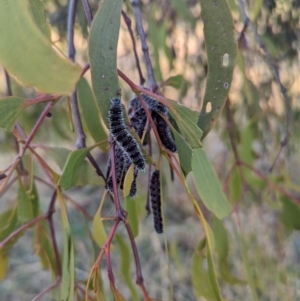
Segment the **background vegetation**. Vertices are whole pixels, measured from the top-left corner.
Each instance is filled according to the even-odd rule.
[[[205,1],[164,0],[160,1],[143,1],[140,11],[155,77],[150,77],[144,59],[134,8],[128,0],[120,5],[132,22],[131,26],[146,87],[155,88],[157,83],[159,90],[164,96],[201,113],[198,124],[207,136],[202,142],[204,151],[217,173],[220,182],[209,182],[211,171],[208,163],[189,173],[189,163],[184,162],[185,151],[178,155],[190,194],[176,172],[172,178],[168,161],[153,136],[153,161],[160,162],[164,224],[164,235],[154,233],[152,218],[145,210],[148,188],[148,171],[138,177],[138,191],[133,203],[126,199],[120,203],[129,211],[128,219],[134,233],[147,293],[134,284],[136,277],[134,261],[124,224],[119,225],[111,247],[111,265],[118,289],[127,301],[149,296],[161,300],[300,300],[300,251],[300,208],[300,142],[299,138],[300,96],[299,26],[300,6],[297,0],[268,0],[228,1],[234,27],[234,38],[237,43],[237,55],[230,92],[209,84],[209,79],[224,83],[221,62],[214,65],[215,43],[219,43],[223,54],[236,52],[230,43],[230,23],[226,23],[225,1],[214,1],[217,12],[205,11]],[[105,172],[109,154],[107,144],[74,152],[76,148],[83,147],[72,110],[74,95],[70,96],[83,68],[86,72],[77,85],[77,94],[88,148],[107,138],[106,120],[97,112],[98,98],[97,86],[102,72],[98,51],[106,54],[109,45],[98,41],[101,18],[95,19],[99,27],[90,29],[82,2],[78,0],[74,30],[75,58],[68,40],[67,18],[71,11],[66,0],[17,0],[11,16],[0,3],[0,62],[2,66],[0,78],[0,177],[0,280],[0,300],[84,300],[123,300],[115,291],[107,274],[110,265],[102,258],[99,275],[93,266],[115,221],[104,219],[115,215],[115,208],[108,197],[100,204],[105,191],[104,183],[87,159],[81,163],[78,180],[66,167],[72,151],[83,160],[89,150],[100,169]],[[123,103],[127,106],[135,92],[122,75],[116,83],[116,69],[111,69],[114,63],[136,86],[141,85],[128,25],[122,15],[115,61],[108,61],[113,83],[121,88]],[[43,36],[42,41],[51,40],[54,46],[71,59],[75,59],[77,65],[72,65],[65,59],[58,63],[61,72],[55,73],[57,53],[50,51],[45,41],[34,48],[38,34],[31,31],[17,40],[12,33],[22,29],[39,28]],[[216,192],[221,184],[230,208],[228,215],[220,200],[218,209],[211,208],[203,188],[210,186]],[[195,121],[188,116],[180,118],[179,134],[186,123],[192,122],[196,132],[187,129],[189,139],[198,134]],[[205,22],[217,21],[219,17],[221,21],[221,30],[205,31]],[[100,14],[99,1],[90,0],[92,15]],[[215,111],[214,92],[224,109],[211,118]],[[195,203],[199,205],[206,221],[201,224]],[[7,237],[25,224],[25,229],[6,242]],[[205,156],[189,141],[191,147],[201,158],[198,168]],[[30,22],[23,15],[30,3]],[[56,254],[61,260],[63,275],[61,279]],[[54,194],[56,184],[63,188],[60,196]],[[67,261],[75,264],[75,272],[68,270]],[[57,243],[57,255],[54,251],[52,229]],[[48,206],[57,197],[54,213]],[[171,101],[169,109],[181,112]],[[27,227],[28,223],[40,216],[40,220]],[[28,62],[21,69],[18,59]],[[43,291],[53,285],[53,289],[42,295]],[[62,175],[55,183],[49,179]],[[93,280],[87,285],[91,270]],[[26,144],[26,137],[35,138]],[[27,20],[23,25],[15,20]],[[90,61],[91,71],[85,68]],[[22,152],[22,160],[16,159]],[[9,171],[14,172],[8,180]]]

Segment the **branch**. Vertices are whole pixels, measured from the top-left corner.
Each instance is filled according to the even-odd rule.
[[[148,85],[151,91],[156,91],[158,87],[154,76],[154,73],[152,65],[149,54],[149,49],[147,43],[145,32],[143,27],[141,14],[140,5],[140,1],[138,0],[131,0],[131,2],[133,9],[136,21],[137,30],[138,34],[139,35],[141,40],[142,48],[144,54],[144,58],[146,66],[148,79],[149,84]]]
[[[93,20],[93,17],[92,13],[88,0],[82,0],[82,3],[85,13],[88,23],[88,25],[90,28]]]
[[[71,94],[71,106],[75,129],[77,135],[76,148],[79,149],[87,147],[85,141],[86,137],[84,132],[81,119],[76,90]],[[67,31],[68,53],[68,57],[75,63],[75,57],[76,51],[74,45],[74,26],[77,0],[69,0],[68,10]],[[105,182],[106,180],[101,170],[97,164],[95,160],[89,152],[87,157],[96,170],[97,174],[103,178]],[[92,17],[89,5],[87,1],[82,0],[83,5],[86,13],[87,14],[86,8],[90,11],[90,15],[87,15],[88,20]],[[84,66],[82,70],[82,75],[90,68],[89,64]]]
[[[56,101],[52,101],[52,102],[48,104],[43,112],[40,116],[34,127],[31,132],[27,139],[25,144],[22,150],[22,152],[21,156],[23,156],[26,150],[30,144],[36,133],[39,128],[43,122],[47,115],[51,110],[54,105],[55,105]]]
[[[245,6],[243,0],[238,0],[239,7],[245,24],[251,29],[258,44],[261,49],[263,49],[266,56],[269,64],[272,69],[275,79],[278,85],[283,96],[284,103],[286,112],[286,127],[284,136],[281,142],[280,148],[276,156],[274,161],[269,170],[271,172],[275,165],[280,153],[284,146],[288,145],[289,131],[291,120],[291,113],[290,100],[287,94],[287,89],[283,85],[280,79],[279,70],[278,66],[274,61],[265,44],[258,33],[256,29],[247,15],[245,10]],[[247,26],[245,25],[244,28]]]
[[[270,180],[262,173],[256,169],[254,168],[249,164],[245,162],[241,161],[235,163],[240,166],[243,166],[249,169],[253,172],[259,177],[265,181],[269,186],[277,190],[283,194],[284,195],[288,197],[295,203],[298,205],[300,205],[300,199],[299,199],[295,197],[290,193],[276,184],[274,183]]]
[[[132,22],[131,20],[123,10],[122,11],[122,15],[124,20],[126,24],[132,41],[134,54],[138,71],[139,76],[140,80],[140,85],[142,86],[145,82],[145,80],[142,73],[141,69],[138,54],[137,56],[136,44],[134,36],[132,29]]]

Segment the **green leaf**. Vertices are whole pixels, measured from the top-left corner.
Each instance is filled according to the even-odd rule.
[[[134,166],[132,163],[128,170],[125,176],[124,183],[123,195],[125,199],[128,195],[129,197],[131,187],[134,177]]]
[[[2,241],[6,238],[14,231],[19,228],[20,224],[18,217],[17,210],[16,208],[12,208],[0,214],[0,241]],[[17,241],[23,234],[24,233],[20,233],[20,234],[16,236],[1,249],[0,250],[0,254],[5,254]]]
[[[70,189],[70,188],[75,186],[78,180],[80,169],[81,164],[86,157],[86,156],[89,151],[89,149],[86,148],[82,149],[76,150],[70,153],[66,162],[61,176],[59,179],[58,184],[65,190]]]
[[[193,151],[192,149],[183,137],[173,128],[172,127],[172,131],[174,136],[178,154],[182,171],[185,176],[189,175],[188,174],[192,169],[192,157]]]
[[[93,93],[88,83],[85,78],[81,78],[77,85],[77,91],[78,99],[80,107],[82,113],[81,115],[92,137],[96,143],[107,139],[107,134],[104,128],[100,119],[100,116]],[[105,143],[98,146],[103,150],[107,150],[109,144]]]
[[[33,182],[33,185],[31,191],[28,191],[29,196],[31,200],[33,211],[33,216],[34,218],[38,216],[40,212],[40,204],[38,192],[35,182]]]
[[[107,235],[105,230],[103,222],[101,216],[102,206],[101,203],[94,217],[92,225],[92,229],[93,237],[95,241],[99,246],[101,249],[105,243],[107,239]]]
[[[236,204],[240,197],[242,192],[242,183],[240,175],[239,170],[240,169],[236,168],[235,169],[231,175],[229,183],[229,196],[228,198],[231,205],[233,206]]]
[[[30,197],[20,180],[19,182],[19,187],[18,191],[17,202],[18,206],[17,207],[18,213],[18,217],[20,222],[23,223],[27,222],[34,218],[34,214],[32,201]]]
[[[170,86],[176,89],[178,89],[182,86],[181,85],[183,78],[183,76],[181,75],[177,75],[175,76],[170,77],[165,81],[164,85],[166,86]]]
[[[5,278],[6,274],[8,268],[9,258],[7,255],[1,254],[0,255],[0,281],[1,281]]]
[[[128,246],[124,240],[120,235],[116,234],[115,237],[119,247],[121,259],[120,271],[123,278],[126,284],[130,290],[132,296],[131,300],[136,301],[140,300],[138,293],[134,284],[132,280],[132,277],[130,273],[130,265],[131,261],[130,250]]]
[[[129,198],[125,198],[125,209],[127,212],[127,219],[131,228],[132,232],[134,237],[137,237],[139,233],[139,222],[138,215],[137,200],[135,199]]]
[[[0,1],[0,61],[10,74],[15,75],[24,85],[36,86],[39,91],[48,93],[69,94],[74,90],[76,82],[79,78],[81,71],[80,67],[74,64],[56,51],[51,43],[45,36],[35,22],[38,19],[34,19],[30,10],[28,0],[17,0],[13,1]]]
[[[29,0],[29,8],[32,15],[33,19],[36,24],[37,27],[43,34],[47,39],[47,40],[51,41],[51,29],[50,24],[46,22],[45,13],[45,9],[42,1],[40,0]]]
[[[89,54],[93,91],[96,98],[98,108],[101,113],[103,122],[104,122],[108,128],[108,113],[110,105],[110,99],[117,97],[120,98],[120,91],[118,82],[117,67],[116,63],[117,55],[117,49],[119,33],[121,12],[123,0],[104,0],[101,5],[93,21],[91,28],[89,39]]]
[[[199,195],[207,209],[213,212],[217,217],[221,219],[227,216],[231,211],[231,207],[226,198],[223,192],[218,178],[212,166],[205,153],[202,149],[195,149],[193,152],[192,162],[193,176],[194,182]]]
[[[191,23],[192,27],[195,28],[196,22],[196,20],[191,13],[185,0],[170,0],[171,4],[179,15],[186,21]]]
[[[64,189],[68,189],[74,186],[84,186],[88,185],[103,186],[104,182],[102,178],[97,175],[95,170],[90,163],[86,161],[84,156],[80,157],[80,153],[75,155],[71,158],[73,152],[69,149],[56,147],[46,147],[42,146],[49,156],[51,156],[58,165],[63,172],[63,174],[65,173],[64,177],[61,181],[69,187]],[[78,171],[74,174],[72,174],[72,178],[68,179],[67,176],[69,172],[72,173],[72,168],[74,168]],[[79,156],[79,161],[75,162],[77,160],[73,157]],[[86,149],[82,149],[83,151],[86,150],[90,151],[90,147]],[[67,161],[71,159],[71,161],[72,162]]]
[[[51,270],[54,276],[57,276],[58,274],[56,261],[51,240],[49,236],[49,233],[47,229],[47,225],[45,221],[41,221],[43,222],[38,223],[35,230],[35,238],[34,245],[35,253],[40,259],[42,266],[46,269]]]
[[[282,205],[281,220],[282,222],[288,230],[300,230],[300,207],[289,199],[288,197],[284,196],[281,197]]]
[[[194,290],[197,297],[203,297],[205,298],[209,301],[216,301],[218,300],[215,295],[214,291],[209,275],[207,259],[205,258],[205,254],[203,254],[201,245],[203,244],[201,243],[200,243],[197,249],[194,253],[192,258],[191,269],[191,278]]]
[[[25,99],[18,97],[5,97],[7,98],[0,99],[0,127],[9,132],[11,132],[13,129],[19,115],[23,110],[24,108],[23,106]]]
[[[110,288],[114,298],[114,301],[126,301],[125,299],[122,295],[112,283],[110,281]]]
[[[202,147],[201,139],[202,135],[202,130],[197,127],[198,112],[191,109],[175,101],[168,99],[167,106],[173,120],[176,124],[179,132],[182,136],[188,143],[192,149]]]
[[[67,212],[64,199],[60,191],[58,189],[57,194],[61,211],[61,218],[63,230],[63,238],[64,236],[63,245],[63,250],[62,271],[61,294],[61,301],[74,301],[74,292],[75,270],[74,248],[70,225],[68,219]]]
[[[198,125],[203,131],[203,135],[202,140],[206,136],[218,119],[223,108],[229,91],[232,79],[232,75],[235,63],[237,52],[237,48],[234,35],[234,26],[231,12],[226,0],[219,0],[217,1],[200,1],[201,9],[201,15],[204,25],[204,33],[208,65],[208,72],[206,84],[206,88],[201,111],[198,121]],[[211,110],[208,109],[209,102],[211,106]]]
[[[214,234],[216,249],[218,254],[218,258],[220,274],[223,280],[228,283],[233,284],[244,284],[247,283],[243,280],[241,280],[232,274],[230,266],[228,261],[229,245],[229,241],[227,231],[223,224],[219,219],[215,218],[214,217],[212,224],[212,229]]]

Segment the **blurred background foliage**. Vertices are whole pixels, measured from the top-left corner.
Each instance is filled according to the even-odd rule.
[[[248,15],[272,57],[271,63],[248,27],[241,37],[244,26],[237,1],[229,0],[233,16],[239,48],[231,89],[229,109],[233,117],[230,126],[241,160],[249,164],[276,185],[283,188],[296,198],[300,198],[300,57],[300,0],[246,0]],[[203,209],[215,235],[217,269],[221,280],[220,285],[224,300],[300,300],[300,221],[300,207],[250,170],[243,168],[243,179],[237,168],[230,172],[235,160],[229,137],[228,120],[224,111],[220,119],[204,141],[204,148],[209,158],[213,163],[230,202],[235,205],[233,213],[221,223],[215,220],[207,210]],[[204,233],[194,213],[193,205],[188,199],[177,177],[172,183],[167,162],[163,162],[163,200],[165,224],[165,238],[168,243],[168,251],[164,243],[164,237],[154,233],[151,217],[146,218],[145,205],[147,190],[147,175],[139,176],[138,193],[136,199],[139,221],[139,234],[136,240],[140,256],[145,283],[150,295],[168,301],[173,290],[173,300],[203,300],[194,282],[203,278],[193,267],[201,262],[201,243]],[[165,96],[197,110],[201,108],[207,71],[207,64],[200,2],[195,0],[170,0],[152,1],[143,1],[142,14],[157,82],[163,83],[173,76],[178,76],[170,84],[162,86],[162,91]],[[34,229],[29,229],[11,248],[7,274],[0,284],[0,300],[30,300],[54,279],[44,268],[34,250]],[[91,239],[92,222],[69,203],[68,208],[70,222],[73,233],[76,253],[76,276],[78,282],[86,282],[91,267],[100,249]],[[52,110],[52,117],[47,119],[39,130],[34,140],[37,144],[74,148],[76,138],[72,130],[66,102],[60,101]],[[66,54],[66,32],[67,0],[44,0],[46,17],[51,26],[52,42]],[[118,50],[118,68],[137,84],[139,80],[128,30],[122,20]],[[104,187],[89,185],[68,191],[68,195],[82,205],[93,218],[97,211]],[[88,28],[81,2],[78,3],[75,31],[76,62],[83,66],[87,63]],[[269,170],[278,152],[287,125],[285,105],[270,63],[276,65],[290,101],[290,140],[281,152],[273,170]],[[0,130],[0,170],[7,167],[7,162],[12,162],[15,155],[15,143],[12,135]],[[112,256],[118,286],[126,298],[132,299],[129,287],[121,270],[117,239]],[[36,105],[24,111],[18,120],[26,133],[30,132],[45,105]],[[7,192],[1,195],[0,210],[5,211],[17,200],[17,188],[16,182]],[[42,211],[46,210],[51,197],[52,189],[37,181],[37,188]],[[36,91],[22,86],[12,78],[12,95],[30,98],[37,96]],[[108,154],[97,148],[93,152],[102,170],[106,169]],[[142,55],[139,38],[136,34],[131,4],[127,1],[123,3],[132,21],[140,59]],[[102,216],[112,216],[114,210],[110,202],[105,201]],[[0,96],[5,96],[6,84],[3,70],[0,71]],[[133,94],[120,80],[124,101],[129,101]],[[60,220],[55,214],[56,230],[60,247],[62,239]],[[104,263],[102,277],[105,290],[109,287]],[[93,13],[97,12],[99,1],[90,0]],[[189,176],[187,180],[194,195],[198,195]],[[54,159],[49,156],[49,164],[59,171]],[[37,174],[43,179],[43,172],[34,164]],[[88,134],[87,145],[92,145],[92,139]],[[83,300],[82,292],[78,291],[78,300]],[[50,300],[50,296],[46,295],[40,300]],[[132,264],[131,275],[134,280],[134,268]],[[109,228],[112,222],[108,221],[104,224]],[[122,227],[117,233],[124,235]],[[166,263],[169,257],[170,263],[169,269]],[[90,82],[90,73],[85,76]],[[142,68],[145,74],[145,67],[142,62]]]

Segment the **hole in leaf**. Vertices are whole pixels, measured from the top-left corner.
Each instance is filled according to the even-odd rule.
[[[226,52],[223,56],[222,60],[222,64],[225,68],[226,67],[229,65],[229,54],[227,53]]]
[[[211,102],[208,102],[206,105],[206,113],[207,113],[211,112],[212,108]]]

